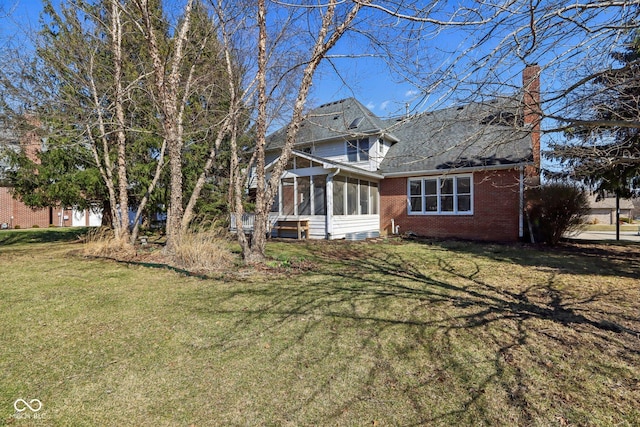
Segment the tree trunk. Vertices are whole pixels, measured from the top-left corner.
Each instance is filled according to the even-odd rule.
[[[111,17],[112,47],[114,55],[114,73],[116,130],[117,152],[119,202],[119,209],[121,217],[121,223],[120,238],[122,242],[129,243],[128,183],[126,166],[126,141],[124,111],[124,100],[122,84],[122,29],[119,6],[116,0],[112,0]]]
[[[166,228],[167,239],[165,250],[173,253],[181,234],[181,224],[183,216],[182,158],[183,142],[183,117],[184,107],[188,94],[193,68],[184,84],[184,91],[182,99],[182,106],[178,107],[179,92],[181,80],[180,68],[184,57],[184,46],[189,32],[193,0],[189,0],[185,6],[183,19],[174,37],[174,51],[170,63],[169,75],[166,75],[165,61],[161,54],[149,4],[147,0],[141,0],[139,6],[144,20],[149,51],[153,62],[153,68],[159,108],[163,115],[163,131],[167,146],[170,172],[170,196]]]
[[[620,239],[620,195],[618,191],[616,191],[616,240],[619,241]]]
[[[303,111],[315,72],[318,66],[327,53],[343,35],[362,7],[361,3],[355,4],[339,25],[335,25],[334,17],[337,4],[337,0],[332,0],[328,2],[326,11],[322,17],[322,23],[318,31],[314,47],[303,73],[296,98],[291,121],[288,127],[286,139],[280,157],[273,170],[269,183],[265,186],[265,152],[267,109],[266,81],[267,65],[266,47],[267,43],[266,18],[265,0],[259,0],[258,5],[258,21],[259,29],[258,52],[258,116],[256,122],[256,145],[255,149],[256,189],[256,208],[254,224],[254,232],[249,251],[242,254],[246,262],[262,262],[265,258],[266,234],[269,217],[268,216],[282,174],[285,168],[295,142],[300,125],[303,119]],[[329,32],[332,27],[334,32]]]
[[[183,190],[182,186],[183,182],[182,175],[182,140],[175,135],[175,130],[171,129],[171,125],[168,125],[169,129],[168,133],[172,136],[168,142],[169,148],[170,184],[170,198],[167,216],[166,235],[167,235],[166,248],[168,252],[173,252],[181,235],[181,223],[183,216]]]
[[[134,244],[139,234],[140,223],[140,219],[151,195],[155,189],[158,181],[159,181],[164,164],[165,153],[166,149],[166,139],[163,139],[163,142],[161,146],[160,154],[158,158],[154,177],[149,185],[145,194],[141,200],[138,207],[134,221],[134,223],[130,238],[131,244]]]
[[[194,211],[196,203],[199,198],[207,178],[215,164],[217,155],[222,141],[229,131],[229,127],[233,113],[233,103],[231,108],[217,133],[216,139],[210,152],[204,167],[195,185],[184,211],[181,224],[181,232],[185,233],[194,216]]]

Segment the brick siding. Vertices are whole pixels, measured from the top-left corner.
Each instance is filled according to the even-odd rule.
[[[0,187],[0,224],[5,223],[11,225],[14,229],[17,225],[21,228],[32,228],[35,224],[39,227],[48,227],[50,222],[49,208],[39,209],[31,209],[19,200],[14,200],[11,194],[9,187]],[[13,215],[13,220],[10,219]]]
[[[412,232],[420,236],[443,238],[456,238],[489,241],[515,241],[519,239],[519,170],[514,170],[499,171],[473,172],[474,201],[473,215],[408,215],[407,198],[407,178],[386,178],[381,182],[380,191],[381,221],[380,228],[383,233],[391,234],[391,219],[400,227],[400,233]]]

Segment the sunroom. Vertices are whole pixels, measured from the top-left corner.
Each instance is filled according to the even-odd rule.
[[[378,236],[380,230],[379,201],[379,182],[383,177],[374,172],[317,157],[294,149],[291,160],[281,178],[278,190],[270,213],[271,235],[275,237],[299,237],[299,230],[295,230],[294,224],[305,230],[303,237],[318,239],[347,239],[356,240]],[[275,160],[267,166],[267,174],[273,167]]]

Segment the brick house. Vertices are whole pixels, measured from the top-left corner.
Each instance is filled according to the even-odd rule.
[[[0,155],[0,229],[44,227],[55,226],[65,227],[70,226],[99,226],[101,222],[101,215],[90,210],[81,210],[73,208],[67,208],[60,206],[54,206],[38,209],[31,208],[18,199],[13,197],[12,189],[5,176],[10,165],[4,164]],[[9,131],[0,131],[0,145],[12,149],[23,149],[33,159],[38,160],[38,154],[41,148],[41,142],[35,133],[29,133],[20,141]]]
[[[524,236],[524,189],[539,182],[540,142],[540,67],[531,65],[523,71],[523,88],[518,94],[411,116],[391,119],[379,118],[358,101],[350,98],[322,105],[309,113],[302,122],[292,156],[282,177],[270,217],[273,233],[281,236],[279,224],[304,221],[308,238],[355,239],[386,234],[411,232],[420,236],[497,241],[514,241]],[[267,174],[277,160],[286,135],[286,127],[269,136],[267,143]]]

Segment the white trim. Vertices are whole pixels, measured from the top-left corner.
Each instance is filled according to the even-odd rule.
[[[315,176],[318,175],[326,175],[328,171],[324,168],[320,167],[313,167],[309,168],[289,170],[285,170],[280,178],[295,177]]]
[[[383,178],[408,177],[412,177],[441,176],[448,175],[469,173],[486,171],[505,170],[513,170],[525,166],[529,166],[533,165],[533,162],[529,162],[525,163],[517,163],[506,165],[479,166],[475,167],[467,167],[446,169],[414,171],[383,173]]]
[[[472,216],[474,213],[474,183],[473,174],[444,174],[446,175],[414,177],[407,179],[407,214],[410,216]],[[457,180],[460,178],[469,178],[470,182],[470,211],[458,211],[458,189]],[[441,211],[441,205],[442,195],[440,191],[442,179],[454,179],[453,192],[450,196],[453,198],[453,211]],[[437,211],[425,211],[426,207],[425,180],[436,180]],[[420,182],[421,193],[420,195],[422,207],[422,211],[416,212],[411,210],[411,197],[418,197],[417,195],[411,195],[411,182]],[[463,196],[468,194],[462,193]]]
[[[292,152],[292,157],[302,157],[321,165],[322,168],[329,171],[338,170],[342,169],[355,175],[362,176],[379,180],[383,179],[383,175],[377,172],[371,171],[355,166],[338,162],[321,157],[314,156],[294,150]],[[316,166],[311,168],[297,169],[285,169],[282,174],[288,174],[288,176],[300,176],[326,174],[332,172],[311,173],[311,170],[318,167]],[[279,158],[278,157],[265,167],[265,171],[270,172],[270,170],[275,165]]]
[[[325,188],[326,206],[326,210],[325,214],[326,218],[326,239],[332,239],[333,233],[333,178],[340,173],[340,169],[336,169],[334,172],[327,175]]]
[[[301,147],[309,145],[317,145],[322,143],[326,143],[343,141],[347,139],[376,136],[382,136],[394,143],[399,142],[399,139],[392,134],[385,132],[385,129],[371,129],[369,130],[361,131],[335,136],[331,136],[323,139],[305,140],[298,141],[293,145],[296,147]],[[269,152],[282,151],[283,146],[279,146],[275,147],[269,147],[267,151]]]

